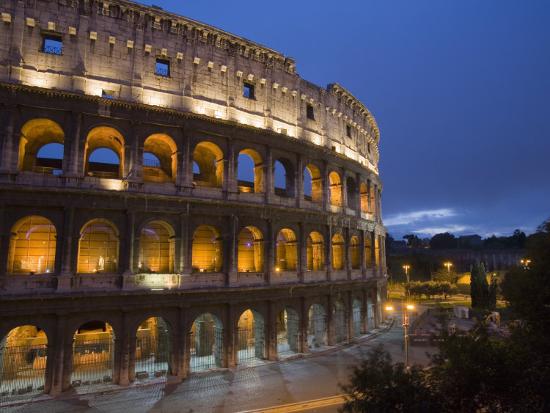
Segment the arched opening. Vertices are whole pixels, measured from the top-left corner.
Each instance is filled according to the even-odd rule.
[[[205,225],[201,225],[195,229],[193,236],[192,247],[192,268],[194,272],[220,272],[222,269],[222,240],[219,231],[214,227]]]
[[[355,210],[357,207],[357,189],[355,180],[351,177],[347,177],[346,180],[347,203],[347,207]]]
[[[146,139],[144,143],[143,164],[143,178],[145,182],[155,182],[159,183],[170,182],[175,182],[177,171],[177,147],[172,138],[165,134],[153,134]]]
[[[335,339],[335,343],[341,343],[347,340],[347,330],[345,309],[344,304],[340,300],[336,300],[334,304],[333,313],[333,319]]]
[[[93,128],[88,134],[85,147],[85,175],[103,178],[119,179],[123,177],[124,153],[124,138],[116,129],[104,126]]]
[[[248,193],[254,192],[255,193],[259,193],[264,192],[264,184],[263,161],[260,155],[255,150],[249,149],[245,149],[240,152],[238,158],[237,175],[239,192]]]
[[[204,313],[196,318],[192,326],[190,334],[190,368],[191,372],[202,371],[218,367],[223,367],[223,326],[220,320],[215,316],[209,313]]]
[[[15,274],[40,274],[55,272],[56,239],[56,227],[47,219],[40,216],[29,216],[19,220],[12,228],[9,251],[8,266],[8,272]]]
[[[297,268],[297,243],[295,233],[291,229],[285,228],[279,231],[276,241],[276,253],[275,270],[276,272],[283,271],[295,271]]]
[[[278,313],[276,322],[277,342],[277,351],[279,358],[295,354],[299,352],[299,316],[297,312],[291,308],[286,308]]]
[[[362,328],[361,327],[361,302],[358,298],[354,298],[352,304],[352,320],[353,336],[356,337],[360,336]]]
[[[341,207],[342,205],[342,182],[340,176],[337,172],[333,171],[329,173],[329,180],[330,200],[330,204],[334,206]]]
[[[138,267],[140,272],[145,273],[173,273],[174,269],[174,232],[171,226],[162,221],[153,221],[148,223],[142,228],[139,240],[139,262]]]
[[[351,268],[354,269],[359,269],[361,268],[360,261],[360,241],[358,236],[352,236],[350,239],[350,247],[349,245],[350,250]]]
[[[221,149],[214,143],[205,141],[197,144],[193,152],[193,160],[198,167],[198,173],[194,173],[193,180],[194,184],[198,186],[211,187],[218,188],[222,187],[224,176],[224,155]]]
[[[361,212],[366,213],[370,212],[369,211],[369,206],[368,188],[366,184],[361,182],[360,187],[360,202]]]
[[[303,174],[304,199],[318,204],[322,203],[322,178],[320,170],[316,165],[312,164],[308,164],[304,169]]]
[[[95,219],[85,224],[81,231],[79,242],[77,270],[78,273],[116,273],[118,269],[118,261],[119,241],[118,232],[113,224],[106,220],[102,219]]]
[[[308,314],[308,323],[307,338],[308,348],[312,351],[321,349],[328,345],[327,336],[327,315],[324,307],[319,304],[312,304],[309,309]]]
[[[292,165],[287,159],[279,159],[274,161],[274,190],[276,195],[283,197],[292,197],[294,193],[294,178],[293,174]]]
[[[51,120],[42,118],[43,119],[34,119],[25,123],[21,130],[21,135],[19,144],[18,167],[19,171],[29,171],[47,174],[58,174],[62,173],[63,166],[64,142],[64,131],[57,123]]]
[[[113,329],[108,323],[101,321],[90,321],[80,326],[74,335],[73,342],[73,353],[71,383],[73,387],[79,390],[89,391],[91,387],[99,385],[113,382],[114,353],[114,341],[115,337]]]
[[[247,226],[240,231],[238,237],[237,266],[239,272],[263,272],[263,237],[261,231],[257,228],[253,226]]]
[[[338,233],[333,235],[332,240],[332,268],[335,270],[343,270],[345,262],[344,251],[344,237]]]
[[[263,318],[259,312],[249,309],[242,313],[238,321],[237,330],[237,357],[238,363],[254,362],[255,361],[265,359],[265,327]]]
[[[365,264],[367,268],[369,268],[373,266],[373,259],[372,238],[372,233],[368,232],[367,232],[365,238]]]
[[[306,250],[307,260],[307,267],[308,271],[319,271],[325,269],[324,236],[318,232],[314,231],[309,234],[306,242],[307,252]]]
[[[48,340],[44,331],[39,327],[31,325],[24,325],[12,329],[0,342],[0,404],[9,401],[27,401],[33,396],[44,392]]]
[[[170,370],[169,364],[170,360],[171,340],[170,328],[163,318],[157,317],[151,317],[140,324],[136,333],[135,372],[135,378],[140,381],[157,378],[166,378]]]

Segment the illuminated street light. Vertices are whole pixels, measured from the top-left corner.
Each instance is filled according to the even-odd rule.
[[[394,307],[391,305],[387,305],[386,304],[385,309],[388,312],[392,312],[394,311]]]
[[[406,277],[407,279],[407,283],[409,283],[409,270],[411,267],[410,265],[406,264],[401,267],[405,270]]]
[[[529,264],[530,266],[531,261],[530,259],[524,258],[525,259],[521,259],[520,262],[524,268],[525,269],[529,269]]]
[[[449,274],[450,272],[450,268],[454,265],[450,262],[446,262],[445,261],[444,266],[447,268],[448,272]]]
[[[414,310],[415,308],[416,307],[412,304],[407,304],[406,306],[407,310]]]

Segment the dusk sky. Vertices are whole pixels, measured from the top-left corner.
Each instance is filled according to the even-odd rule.
[[[372,111],[381,130],[381,176],[384,184],[383,199],[384,222],[395,238],[412,231],[422,236],[445,231],[461,234],[508,234],[518,227],[531,233],[550,213],[550,0],[464,0],[397,0],[299,1],[281,0],[274,2],[212,0],[208,1],[156,0],[155,4],[167,10],[210,24],[268,46],[296,59],[299,75],[323,87],[336,81],[347,88]]]

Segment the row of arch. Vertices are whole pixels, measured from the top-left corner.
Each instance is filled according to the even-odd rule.
[[[55,225],[44,216],[28,216],[21,219],[12,227],[8,258],[8,272],[16,274],[40,274],[54,272],[56,267],[57,234]],[[84,224],[79,233],[76,273],[116,273],[119,269],[120,236],[116,226],[106,219],[94,219]],[[141,229],[139,236],[138,271],[144,273],[173,273],[175,260],[175,231],[169,223],[161,220],[148,221]],[[350,269],[361,269],[363,255],[366,267],[379,263],[380,247],[378,239],[366,237],[363,248],[359,235],[350,236],[347,246],[342,233],[335,233],[330,240],[331,268],[335,270],[344,270],[348,258]],[[223,267],[224,240],[217,228],[210,225],[199,225],[194,231],[192,236],[191,263],[194,272],[221,272]],[[265,265],[264,237],[262,231],[254,226],[245,226],[238,232],[236,250],[237,272],[263,272]],[[283,228],[278,233],[275,240],[274,263],[276,271],[294,271],[298,269],[299,255],[298,240],[295,232],[289,228]],[[307,235],[306,246],[306,269],[310,271],[321,271],[326,269],[328,248],[324,235],[317,231],[312,231]],[[361,248],[365,250],[362,256]]]
[[[235,364],[256,363],[267,358],[269,342],[275,340],[271,345],[279,359],[302,352],[324,350],[328,345],[340,344],[360,336],[377,323],[375,305],[369,301],[365,305],[357,298],[352,301],[349,311],[339,299],[334,302],[329,314],[325,305],[318,303],[311,304],[304,315],[307,319],[305,323],[301,322],[299,313],[292,307],[286,305],[276,316],[273,338],[269,338],[268,325],[261,312],[249,307],[241,313],[235,325],[226,327],[216,314],[207,312],[198,315],[192,323],[186,338],[186,371],[193,373],[227,366],[227,351],[233,351]],[[11,330],[0,342],[0,404],[11,399],[21,399],[47,391],[46,378],[52,354],[48,347],[50,339],[39,325],[22,325]],[[90,391],[96,386],[120,382],[115,373],[117,353],[115,341],[116,333],[108,321],[95,320],[82,323],[74,332],[72,340],[72,354],[64,368],[70,371],[70,386],[80,392]],[[142,321],[132,337],[134,341],[130,347],[128,373],[129,381],[144,382],[152,380],[162,380],[173,373],[176,348],[173,344],[176,339],[175,331],[168,321],[161,317],[151,317]],[[225,328],[232,328],[232,349],[227,348]]]
[[[135,162],[141,166],[136,173],[125,159],[128,155],[124,136],[116,129],[109,126],[97,126],[89,131],[85,140],[82,172],[87,176],[118,179],[137,173],[144,182],[165,183],[176,183],[180,162],[177,144],[167,133],[153,133],[144,140],[142,149]],[[28,121],[22,126],[18,155],[18,170],[53,174],[62,174],[67,167],[64,163],[65,153],[65,133],[59,124],[52,120],[43,118]],[[192,181],[195,186],[221,188],[227,172],[224,163],[226,156],[220,146],[210,141],[201,141],[192,148],[192,171],[186,172],[192,174]],[[327,176],[328,201],[332,206],[344,207],[344,188],[346,188],[347,205],[354,210],[358,206],[362,212],[374,212],[376,192],[375,186],[362,182],[358,184],[353,177],[345,177],[345,185],[339,172],[332,170]],[[238,191],[244,193],[266,193],[266,162],[258,150],[251,148],[243,148],[238,153],[235,166]],[[292,163],[284,157],[273,160],[273,190],[278,196],[295,197],[295,173]],[[323,200],[323,191],[324,179],[319,166],[314,163],[308,163],[302,170],[303,195],[306,200],[321,204]]]

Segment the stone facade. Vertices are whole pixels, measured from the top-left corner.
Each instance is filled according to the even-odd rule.
[[[135,380],[136,329],[147,317],[162,317],[171,328],[170,379],[181,380],[189,373],[190,351],[189,333],[200,314],[214,314],[223,330],[222,367],[238,364],[236,341],[238,316],[250,309],[265,321],[265,359],[277,359],[280,315],[296,314],[297,324],[294,351],[307,352],[311,305],[318,304],[325,310],[327,345],[349,340],[379,323],[386,285],[385,232],[381,219],[381,184],[377,170],[379,133],[373,117],[361,103],[338,84],[322,89],[298,77],[294,61],[277,52],[206,25],[153,8],[124,1],[5,1],[0,6],[0,262],[0,339],[19,326],[39,326],[47,338],[44,391],[54,395],[71,388],[75,334],[84,323],[97,320],[110,324],[115,335],[112,382],[123,386]],[[252,157],[254,181],[241,183],[237,175],[240,154]],[[115,167],[92,160],[94,151],[103,148],[113,151],[120,160]],[[62,146],[62,159],[40,158],[40,147],[54,143]],[[285,167],[285,188],[276,188],[274,171],[277,160]],[[159,164],[145,162],[144,154],[154,154]],[[310,174],[311,189],[306,191],[305,170]]]

